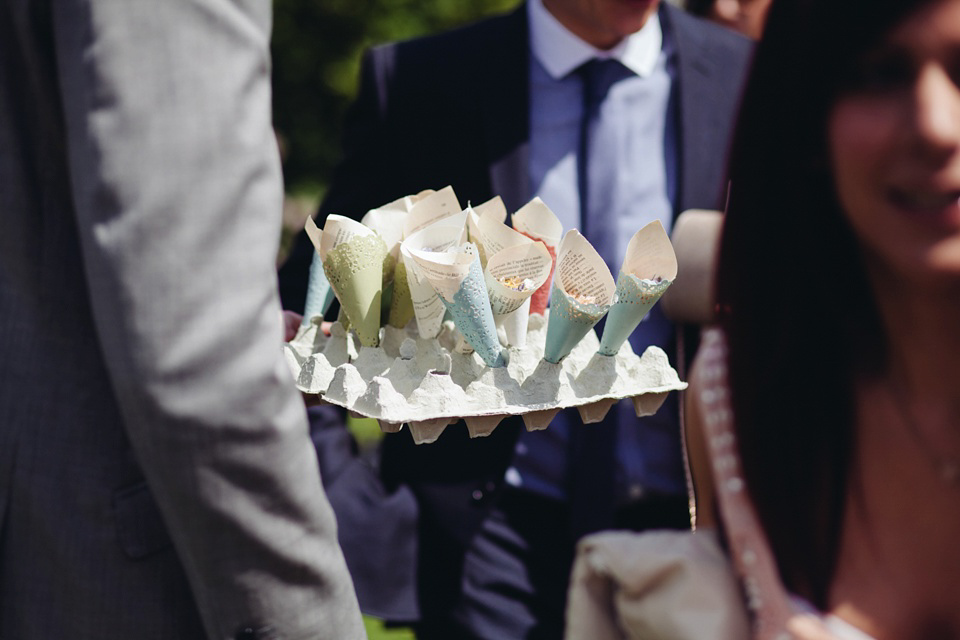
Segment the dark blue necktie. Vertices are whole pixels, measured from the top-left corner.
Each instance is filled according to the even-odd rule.
[[[611,268],[615,280],[620,266],[611,264],[616,258],[616,221],[610,218],[613,191],[616,187],[616,136],[623,133],[601,108],[613,83],[633,75],[621,62],[611,59],[592,59],[576,70],[583,83],[583,110],[581,119],[577,163],[581,231]],[[615,445],[618,425],[617,410],[615,405],[601,423],[585,425],[574,419],[571,431],[571,483],[570,487],[571,529],[574,539],[591,532],[610,527],[614,525],[616,460]],[[602,328],[602,324],[597,327],[598,335]]]
[[[577,163],[581,231],[607,262],[615,279],[620,265],[612,265],[610,261],[616,259],[616,221],[610,218],[617,184],[618,137],[626,134],[617,124],[616,117],[620,115],[614,111],[601,109],[612,85],[634,74],[621,63],[613,59],[592,59],[578,68],[577,73],[581,77],[583,86],[582,94],[583,108],[580,125]]]

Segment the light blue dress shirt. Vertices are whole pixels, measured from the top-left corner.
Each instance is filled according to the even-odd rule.
[[[616,221],[612,254],[605,256],[616,280],[631,235],[648,223],[659,218],[669,234],[676,194],[676,129],[671,101],[674,75],[669,38],[664,38],[658,16],[654,15],[643,28],[608,51],[598,51],[565,29],[542,5],[542,0],[530,0],[527,6],[530,28],[530,182],[534,195],[543,199],[567,229],[582,229],[577,182],[577,149],[582,107],[582,82],[574,70],[593,57],[615,57],[636,75],[614,84],[600,108],[624,130],[617,147],[608,150],[615,155],[615,188],[611,218]],[[610,410],[620,412],[616,481],[619,501],[635,499],[649,491],[678,494],[686,490],[679,449],[678,416],[666,404],[656,416],[637,420],[630,401],[625,401]],[[506,483],[556,499],[567,499],[569,429],[581,426],[576,410],[560,413],[547,430],[520,435],[513,465],[507,470]],[[657,306],[630,338],[635,351],[641,354],[648,344],[668,345],[673,331]]]

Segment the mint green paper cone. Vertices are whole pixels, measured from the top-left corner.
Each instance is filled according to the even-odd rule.
[[[489,367],[501,367],[505,366],[502,350],[499,340],[479,258],[478,255],[471,264],[468,274],[453,297],[453,301],[449,302],[441,296],[456,325],[466,340]]]
[[[546,336],[543,359],[551,363],[558,363],[570,353],[573,349],[607,312],[609,305],[585,304],[577,301],[554,284],[551,296],[551,304]]]
[[[608,313],[598,353],[607,356],[614,356],[623,344],[670,285],[671,281],[664,279],[658,281],[644,280],[634,275],[621,271],[618,278],[615,301]]]
[[[313,317],[318,316],[323,317],[327,312],[334,298],[334,292],[325,274],[322,262],[319,253],[314,252],[309,274],[308,286],[302,323],[302,327],[309,325]]]

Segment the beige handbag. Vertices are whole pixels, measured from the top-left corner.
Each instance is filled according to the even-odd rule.
[[[566,640],[747,640],[750,636],[750,624],[742,593],[733,569],[712,530],[684,531],[664,531],[640,533],[613,531],[589,535],[580,542],[571,580],[567,610]]]
[[[714,481],[715,493],[731,550],[725,552],[711,528],[694,531],[605,532],[585,537],[578,545],[568,598],[565,640],[791,640],[795,638],[834,638],[815,614],[795,610],[779,578],[775,562],[742,479],[726,382],[726,345],[720,330],[705,331],[690,388],[703,422],[705,446]]]

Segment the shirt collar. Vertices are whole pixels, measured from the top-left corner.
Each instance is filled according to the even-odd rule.
[[[653,73],[663,44],[663,35],[658,14],[654,14],[640,30],[632,34],[608,51],[596,49],[568,30],[544,7],[542,0],[527,0],[531,52],[554,80],[562,78],[589,60],[595,58],[614,58],[639,76],[646,77]]]

